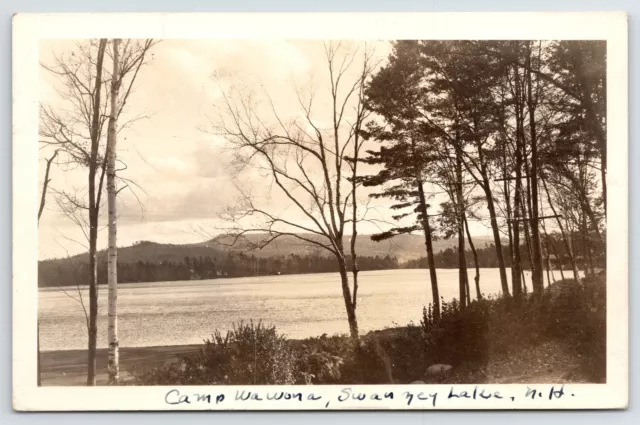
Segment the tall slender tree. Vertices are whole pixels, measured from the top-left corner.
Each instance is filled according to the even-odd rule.
[[[530,218],[532,250],[532,277],[534,295],[541,296],[544,287],[543,276],[543,267],[541,251],[539,215],[538,182],[538,175],[539,171],[538,162],[538,137],[536,129],[536,101],[533,94],[532,59],[532,42],[527,42],[525,63],[526,67],[527,97],[527,104],[529,120],[531,160],[530,170],[531,210]]]
[[[424,189],[427,164],[433,156],[427,143],[421,140],[422,132],[409,132],[402,135],[371,124],[365,135],[386,143],[377,150],[368,150],[369,157],[362,159],[365,163],[384,166],[378,174],[364,178],[364,186],[382,186],[382,191],[370,194],[375,198],[388,197],[396,201],[390,208],[401,212],[392,218],[402,220],[411,215],[415,215],[415,222],[407,226],[398,226],[372,236],[372,240],[381,241],[398,235],[410,233],[421,230],[424,235],[430,281],[434,317],[440,318],[440,300],[433,245],[433,233],[428,210],[428,197]]]
[[[119,56],[119,75],[114,75],[104,67],[105,61],[114,60],[114,52],[109,52],[107,39],[101,39],[77,44],[76,48],[66,56],[54,56],[53,62],[41,65],[58,80],[60,87],[57,107],[50,105],[40,105],[40,132],[41,144],[57,149],[64,158],[59,161],[67,165],[87,167],[87,192],[58,191],[58,204],[64,214],[81,227],[88,241],[89,263],[88,364],[87,385],[95,385],[96,377],[97,321],[98,313],[98,274],[97,247],[99,221],[107,164],[105,125],[110,116],[111,91],[109,85],[126,86],[116,101],[116,120],[123,110],[130,95],[139,70],[145,60],[145,55],[153,44],[153,40],[126,40],[122,49],[124,53]],[[121,130],[141,116],[137,116],[120,126]]]
[[[116,196],[117,192],[116,183],[116,158],[118,101],[120,85],[120,72],[119,39],[113,39],[112,43],[113,49],[113,69],[110,87],[111,88],[110,109],[107,138],[106,155],[107,196],[108,208],[108,261],[107,265],[108,281],[108,375],[110,384],[116,384],[119,380],[119,357],[117,311],[117,211]]]
[[[340,275],[340,281],[351,337],[357,341],[359,334],[356,310],[357,287],[349,283],[349,272],[347,264],[349,249],[344,240],[346,231],[352,226],[357,185],[353,186],[353,168],[360,158],[350,156],[360,153],[360,134],[363,123],[362,91],[374,65],[370,50],[349,49],[340,43],[326,43],[325,48],[328,93],[330,112],[328,129],[319,125],[315,114],[313,93],[306,98],[299,92],[295,93],[303,116],[289,120],[280,115],[271,97],[266,93],[266,107],[262,109],[253,92],[233,84],[229,90],[222,90],[222,110],[214,124],[214,132],[226,138],[235,153],[235,165],[241,170],[249,167],[265,171],[278,192],[308,221],[308,225],[289,220],[273,209],[260,205],[260,200],[239,185],[240,204],[227,211],[224,218],[233,223],[230,233],[234,245],[247,233],[262,233],[265,237],[253,245],[263,247],[283,236],[293,237],[327,250],[337,262]],[[249,217],[259,217],[259,223],[244,224],[243,219]],[[353,107],[357,111],[353,115],[349,112]],[[353,214],[347,214],[350,206]],[[355,258],[353,249],[350,257]]]
[[[420,44],[421,61],[427,76],[428,89],[437,101],[430,104],[436,106],[436,111],[430,111],[427,107],[421,112],[422,116],[433,128],[437,129],[443,141],[453,148],[460,157],[467,172],[484,194],[498,260],[502,291],[505,296],[510,296],[504,256],[496,206],[497,201],[492,180],[499,154],[496,136],[499,129],[495,124],[496,104],[495,88],[502,77],[503,63],[486,59],[479,60],[464,42],[434,42],[428,41]]]

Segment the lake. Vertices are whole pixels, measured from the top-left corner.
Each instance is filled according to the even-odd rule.
[[[276,325],[278,330],[291,338],[302,338],[324,334],[349,333],[338,273],[268,276],[194,281],[121,284],[119,288],[118,319],[120,347],[195,344],[200,343],[216,329],[223,331],[231,329],[234,322],[250,319]],[[420,322],[423,307],[431,301],[431,292],[427,270],[422,269],[369,271],[360,273],[357,312],[361,334],[374,330]],[[42,350],[86,349],[87,332],[85,317],[76,286],[60,288],[44,288],[39,290],[39,313]],[[447,301],[458,296],[458,271],[454,269],[438,269],[440,295]],[[107,287],[99,288],[98,348],[107,347]],[[501,293],[498,269],[481,269],[480,290],[487,295]],[[475,298],[474,269],[469,269],[471,295]],[[88,311],[88,289],[82,288],[84,304]],[[530,273],[525,273],[528,289],[531,290]],[[560,278],[560,271],[555,271],[556,280]]]

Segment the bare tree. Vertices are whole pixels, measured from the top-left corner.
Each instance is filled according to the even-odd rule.
[[[258,245],[262,247],[282,236],[288,235],[324,249],[334,256],[339,266],[341,285],[351,337],[358,338],[358,325],[356,316],[357,294],[357,260],[355,251],[356,225],[358,212],[357,201],[357,160],[363,143],[360,132],[366,113],[363,105],[364,83],[372,71],[371,51],[351,51],[341,54],[342,44],[325,44],[325,51],[329,81],[330,122],[325,129],[314,116],[314,92],[306,98],[296,89],[300,114],[287,120],[278,112],[271,97],[267,93],[266,114],[261,110],[253,92],[234,87],[223,93],[223,111],[214,124],[215,131],[226,139],[234,149],[239,169],[251,167],[269,178],[273,187],[300,213],[304,220],[290,219],[270,208],[259,206],[257,198],[247,191],[242,191],[240,203],[227,217],[235,222],[233,233],[237,242],[242,235],[252,232],[264,232],[264,238]],[[351,247],[353,287],[349,283],[347,260],[348,248],[343,241],[350,222],[352,228]],[[362,58],[361,66],[350,82],[345,81],[355,69],[354,63],[358,57]],[[258,217],[259,224],[243,225],[243,219]],[[267,121],[265,115],[271,115],[272,124]]]
[[[95,364],[97,329],[97,262],[96,258],[97,248],[98,218],[101,190],[104,174],[104,168],[99,153],[102,130],[104,105],[102,100],[103,80],[103,65],[107,40],[102,39],[96,44],[94,40],[87,46],[80,46],[80,55],[67,59],[57,56],[55,66],[45,66],[49,71],[58,76],[65,87],[65,93],[60,93],[64,99],[74,107],[74,112],[62,115],[50,107],[41,106],[41,120],[40,133],[44,143],[54,145],[64,151],[73,161],[88,167],[88,207],[68,197],[77,207],[88,210],[89,230],[89,260],[91,272],[89,282],[90,297],[88,351],[88,366],[87,385],[95,385]],[[99,174],[99,182],[95,180]]]
[[[63,158],[59,161],[61,166],[69,168],[87,167],[87,189],[56,191],[62,212],[81,228],[89,244],[89,262],[90,266],[89,289],[88,368],[87,385],[95,385],[95,373],[98,301],[97,274],[97,247],[99,218],[107,163],[104,124],[111,115],[107,111],[111,98],[111,93],[106,87],[110,84],[122,85],[126,77],[125,89],[116,100],[116,120],[122,111],[131,92],[139,70],[145,60],[145,55],[153,44],[152,40],[128,40],[124,43],[122,56],[118,58],[119,74],[115,75],[104,69],[105,59],[115,60],[113,52],[109,52],[106,39],[78,43],[68,55],[55,55],[52,64],[42,64],[58,81],[58,102],[55,107],[51,105],[41,105],[39,134],[43,145],[57,149]],[[143,116],[136,116],[120,127],[121,130]]]
[[[53,161],[54,161],[58,154],[58,150],[55,150],[51,157],[46,160],[46,166],[41,197],[40,204],[38,212],[38,224],[42,215],[45,205],[46,201],[47,189],[51,179],[49,178],[51,165]],[[37,340],[37,349],[38,353],[37,364],[37,385],[40,386],[41,384],[41,363],[40,340],[40,327],[38,319]]]
[[[359,220],[357,190],[361,182],[358,172],[358,163],[360,162],[361,152],[364,142],[361,132],[362,125],[371,113],[365,106],[365,85],[372,68],[368,64],[368,59],[365,52],[364,64],[359,82],[359,86],[357,90],[357,101],[355,117],[355,121],[353,127],[353,157],[347,158],[347,163],[351,169],[351,176],[349,179],[351,183],[351,204],[352,208],[351,223],[352,225],[350,246],[352,267],[353,285],[353,309],[355,310],[357,306],[358,276],[359,271],[357,259],[356,244],[358,233],[357,229]]]

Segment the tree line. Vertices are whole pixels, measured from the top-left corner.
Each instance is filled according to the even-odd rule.
[[[498,268],[499,264],[494,245],[490,244],[485,247],[476,249],[475,253],[470,249],[465,250],[465,263],[469,269],[477,265],[481,268]],[[567,276],[571,276],[571,262],[570,257],[564,248],[545,253],[543,260],[543,269],[556,270],[567,272]],[[589,257],[590,253],[579,249],[574,252],[580,268],[585,275],[595,275],[597,271],[605,267],[605,259],[603,255]],[[434,255],[434,262],[437,268],[459,268],[459,259],[457,249],[447,248]],[[400,265],[404,268],[428,268],[428,260],[426,256],[418,259],[408,260]],[[525,260],[521,262],[521,269],[531,271],[531,264],[526,257],[529,248],[523,243],[520,247],[520,254]],[[503,254],[506,261],[506,268],[512,267],[509,246],[503,246]]]
[[[185,257],[183,261],[167,261],[153,262],[147,261],[119,262],[117,271],[119,283],[155,282],[163,282],[276,275],[338,272],[338,266],[330,257],[317,255],[300,255],[294,254],[264,258],[238,253],[217,260],[213,257]],[[39,267],[39,287],[72,286],[86,282],[90,274],[91,266],[86,259],[72,258],[74,259],[58,260]],[[360,270],[382,270],[399,268],[401,265],[395,257],[388,256],[363,256],[360,260]],[[102,285],[107,284],[107,262],[99,262],[97,272],[97,284]]]
[[[339,272],[338,266],[332,258],[315,254],[301,255],[295,254],[267,257],[259,257],[243,253],[238,253],[217,258],[212,256],[184,257],[183,261],[139,261],[131,262],[119,261],[117,270],[119,283],[164,282],[259,276]],[[49,287],[72,286],[85,283],[90,275],[91,267],[87,259],[80,257],[51,261],[40,265],[38,287]],[[359,256],[359,270],[364,271],[399,269],[428,269],[429,265],[427,257],[399,261],[395,256]],[[553,234],[544,239],[546,244],[544,268],[548,270],[560,270],[562,275],[572,269],[568,253],[562,244],[561,235]],[[465,250],[465,264],[470,268],[495,268],[499,267],[494,245]],[[580,268],[585,275],[594,274],[596,269],[601,269],[605,266],[604,256],[592,257],[579,246],[575,252]],[[436,268],[447,269],[459,269],[459,257],[456,249],[447,248],[433,255]],[[99,255],[97,274],[97,285],[104,285],[108,283],[107,264]],[[512,267],[508,247],[504,245],[503,250],[507,267]],[[522,270],[531,270],[531,263],[525,261],[521,263]],[[520,248],[522,257],[525,258],[528,247],[523,243]],[[349,257],[346,264],[351,265]]]

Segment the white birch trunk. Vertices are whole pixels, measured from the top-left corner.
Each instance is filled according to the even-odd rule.
[[[108,216],[108,376],[110,385],[117,384],[119,380],[119,357],[117,315],[117,237],[116,196],[117,192],[116,183],[116,171],[115,167],[116,157],[117,105],[120,73],[119,64],[119,39],[113,39],[113,72],[111,84],[111,98],[110,113],[108,125],[107,144],[107,169],[106,174],[107,180]]]

